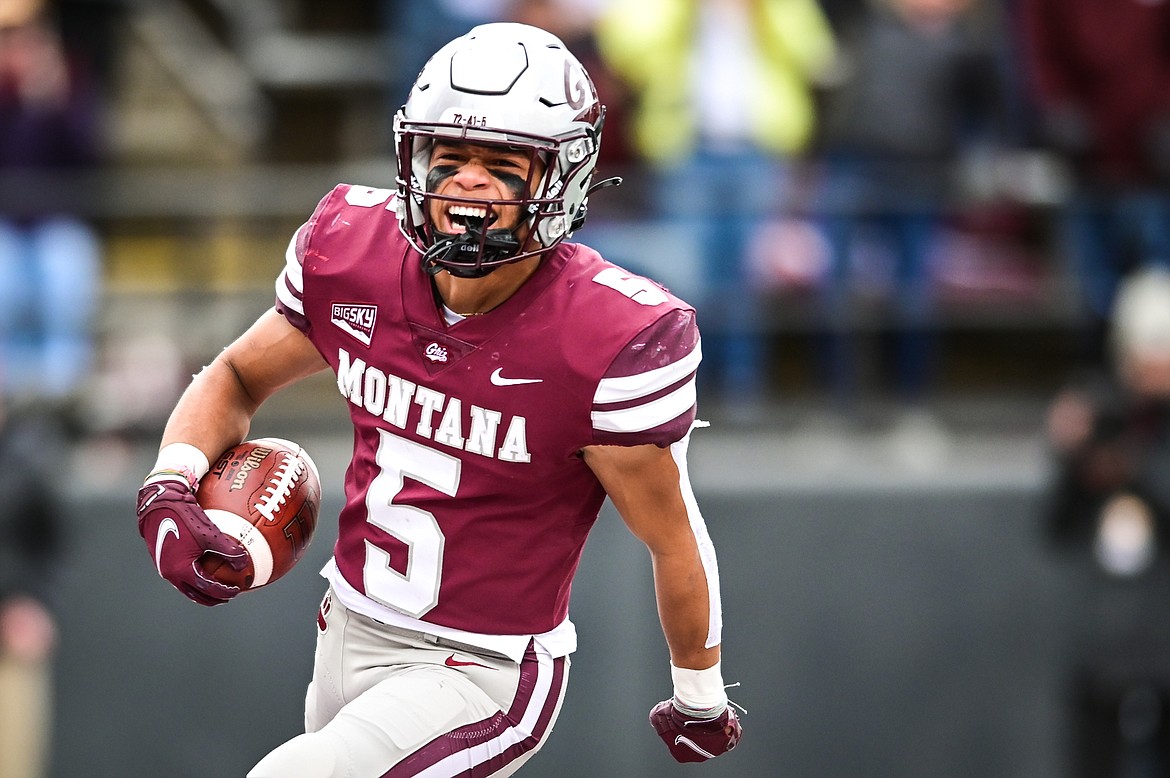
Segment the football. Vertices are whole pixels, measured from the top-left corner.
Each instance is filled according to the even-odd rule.
[[[250,562],[245,570],[236,572],[221,559],[214,558],[203,565],[203,570],[221,582],[248,590],[260,588],[277,580],[289,572],[301,558],[310,543],[316,527],[321,496],[319,473],[308,453],[296,443],[276,438],[261,438],[240,443],[224,452],[201,480],[196,495],[197,500],[212,522],[223,532],[239,540],[248,553]]]

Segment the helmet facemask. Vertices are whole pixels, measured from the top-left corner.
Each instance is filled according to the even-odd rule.
[[[460,277],[480,277],[503,265],[545,252],[570,235],[584,220],[569,212],[565,195],[570,185],[581,191],[587,188],[595,165],[598,129],[564,141],[454,124],[409,127],[411,123],[402,120],[396,134],[399,142],[399,189],[410,202],[400,215],[404,233],[424,256],[423,265],[431,274],[445,269]],[[444,176],[435,177],[430,156],[436,140],[469,142],[485,146],[501,146],[526,152],[529,158],[529,178],[511,199],[486,199],[438,194],[434,191]],[[465,232],[452,234],[439,230],[431,220],[431,204],[436,201],[486,210],[486,219],[464,218]],[[493,228],[503,208],[515,207],[521,216],[512,227]]]

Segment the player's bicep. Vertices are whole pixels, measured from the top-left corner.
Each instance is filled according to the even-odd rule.
[[[681,474],[670,449],[648,444],[635,446],[596,445],[585,448],[583,452],[586,463],[593,471],[631,532],[653,551],[666,553],[676,544],[692,542],[686,505],[681,486]]]
[[[310,340],[274,308],[262,314],[251,327],[224,350],[216,360],[230,371],[247,397],[257,406],[278,390],[326,368],[327,363]]]

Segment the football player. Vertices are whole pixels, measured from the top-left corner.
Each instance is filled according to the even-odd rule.
[[[726,696],[720,665],[721,606],[715,553],[689,484],[684,456],[695,417],[695,374],[701,347],[693,309],[655,284],[608,263],[588,247],[563,241],[584,221],[605,113],[586,71],[553,34],[523,24],[482,25],[440,49],[421,72],[394,125],[398,170],[396,190],[339,184],[290,241],[273,308],[193,379],[167,423],[157,463],[139,497],[139,527],[161,575],[194,601],[215,606],[239,593],[205,572],[203,561],[215,555],[242,567],[244,549],[213,527],[191,491],[220,452],[244,439],[256,408],[280,388],[326,368],[332,370],[355,429],[334,555],[322,572],[329,585],[320,609],[314,671],[306,699],[306,732],[277,747],[248,774],[254,778],[326,778],[330,776],[511,775],[545,742],[562,703],[576,634],[568,615],[570,588],[587,536],[607,495],[652,556],[657,604],[670,653],[674,695],[651,710],[650,722],[678,761],[704,761],[735,747],[741,726]]]

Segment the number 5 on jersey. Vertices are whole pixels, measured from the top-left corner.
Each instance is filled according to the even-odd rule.
[[[445,539],[434,514],[416,507],[393,503],[403,488],[405,478],[409,477],[454,498],[461,478],[461,462],[455,457],[379,429],[379,444],[375,459],[379,470],[367,492],[367,521],[406,545],[408,557],[405,574],[391,566],[391,554],[367,539],[363,574],[366,594],[373,599],[419,619],[438,603]]]

